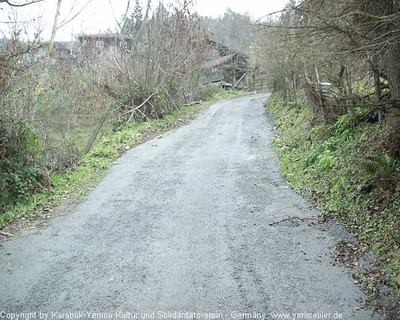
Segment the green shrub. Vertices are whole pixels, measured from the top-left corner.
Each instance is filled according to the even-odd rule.
[[[266,103],[273,115],[280,132],[274,144],[280,155],[282,171],[289,184],[311,201],[328,217],[333,217],[339,220],[371,250],[377,254],[384,254],[388,257],[394,257],[387,260],[387,269],[394,279],[400,277],[400,256],[399,252],[400,238],[400,189],[397,184],[400,173],[400,166],[398,160],[392,158],[383,146],[388,134],[386,125],[372,125],[355,122],[351,114],[342,115],[333,125],[318,124],[314,126],[314,117],[310,107],[304,106],[295,110],[291,104],[286,104],[283,96],[275,93]],[[355,112],[365,112],[361,109]]]
[[[4,116],[0,119],[1,143],[4,149],[4,154],[0,161],[0,214],[16,203],[28,199],[31,194],[42,190],[50,184],[42,161],[43,149],[43,145],[34,129],[27,123],[8,118]]]

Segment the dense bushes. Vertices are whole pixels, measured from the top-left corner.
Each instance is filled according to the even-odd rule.
[[[169,91],[158,91],[154,88],[134,86],[130,87],[123,83],[108,89],[90,82],[87,75],[83,71],[62,69],[62,79],[60,79],[60,69],[47,70],[47,78],[39,81],[33,79],[34,74],[33,70],[24,75],[23,80],[31,86],[20,89],[18,82],[21,76],[10,80],[13,89],[3,91],[0,106],[0,215],[15,205],[26,200],[33,194],[51,186],[50,175],[75,169],[82,156],[90,150],[101,137],[108,136],[124,129],[127,124],[132,125],[152,119],[160,119],[179,110],[187,101],[206,100],[215,94],[219,89],[215,87],[200,87],[193,91],[193,95],[185,101],[185,97],[180,96],[169,87]],[[134,109],[144,103],[149,96],[148,103],[143,105],[138,113]],[[22,96],[15,96],[19,90],[24,90]]]
[[[43,161],[43,155],[44,147],[35,130],[29,124],[3,116],[0,120],[0,136],[2,148],[2,156],[0,159],[0,213],[21,200],[25,200],[34,192],[42,190],[49,185],[49,178],[45,173],[45,167]]]
[[[216,92],[219,88],[201,86],[198,80],[208,48],[208,39],[200,27],[198,17],[190,14],[186,9],[173,8],[166,10],[159,9],[163,13],[142,21],[140,29],[131,34],[109,35],[117,41],[121,36],[130,39],[130,47],[125,50],[112,46],[100,50],[75,42],[74,55],[56,51],[46,53],[46,45],[34,42],[30,43],[20,40],[16,29],[0,50],[0,131],[0,216],[13,206],[22,202],[37,192],[51,186],[52,177],[74,170],[102,138],[116,135],[128,126],[137,126],[143,121],[160,120],[173,113],[179,112],[184,105],[207,99]],[[98,152],[116,155],[120,153],[112,147],[103,148]]]
[[[78,200],[93,183],[97,182],[105,171],[121,154],[131,147],[165,131],[178,126],[190,120],[199,112],[212,101],[229,97],[236,94],[234,92],[220,91],[205,103],[180,108],[178,111],[159,120],[154,119],[145,122],[130,124],[114,132],[106,132],[86,155],[82,156],[73,169],[62,172],[53,172],[50,176],[52,187],[47,190],[48,174],[42,169],[46,162],[39,162],[37,167],[28,166],[12,165],[12,161],[1,162],[1,166],[11,165],[7,171],[1,171],[0,179],[4,182],[2,186],[10,188],[6,193],[0,193],[2,203],[7,202],[8,211],[4,205],[0,208],[0,230],[10,230],[17,221],[19,226],[41,217],[49,215],[53,207],[66,199]],[[36,187],[22,192],[21,188],[13,182],[6,185],[11,177],[19,175],[18,184],[31,186],[31,175],[25,173],[33,170],[36,174],[34,182]],[[206,90],[209,94],[216,89]],[[45,192],[36,192],[44,189],[46,188]],[[18,196],[18,191],[23,196]],[[37,155],[41,157],[41,152]],[[41,174],[45,172],[45,177]]]

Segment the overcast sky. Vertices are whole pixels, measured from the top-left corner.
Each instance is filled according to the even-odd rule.
[[[114,30],[116,26],[115,16],[118,20],[126,10],[127,0],[93,0],[78,17],[64,27],[58,30],[57,36],[57,40],[61,41],[70,40],[75,35],[81,32],[90,33],[104,32],[108,29]],[[229,7],[236,12],[243,13],[249,13],[254,19],[258,19],[269,13],[282,9],[288,0],[195,0],[195,5],[194,10],[200,14],[215,17],[221,16]],[[29,30],[36,28],[43,29],[42,38],[47,41],[50,36],[50,31],[55,12],[56,0],[44,0],[43,3],[35,4],[13,10],[4,4],[0,5],[0,12],[1,30],[6,33],[10,25],[3,23],[12,20],[25,21],[29,22]],[[67,20],[83,7],[90,0],[63,0],[60,21]],[[22,3],[27,0],[9,0],[15,3]],[[152,7],[156,6],[158,1],[154,0]]]

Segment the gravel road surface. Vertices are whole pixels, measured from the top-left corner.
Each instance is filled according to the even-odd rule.
[[[214,104],[190,124],[131,150],[118,160],[98,187],[91,192],[88,198],[68,213],[54,218],[49,227],[24,232],[20,236],[3,243],[0,252],[0,317],[12,320],[29,319],[130,319],[213,318],[236,319],[379,319],[378,314],[358,308],[364,296],[351,277],[338,266],[333,266],[330,252],[336,241],[334,234],[300,221],[288,221],[269,226],[289,216],[315,217],[319,212],[288,187],[280,174],[278,159],[271,147],[274,131],[263,104],[268,96],[264,94],[227,100]]]

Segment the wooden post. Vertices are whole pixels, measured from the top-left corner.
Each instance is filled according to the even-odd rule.
[[[322,91],[320,79],[319,73],[317,67],[315,67],[315,73],[316,75],[318,88],[319,98],[320,105],[322,117],[325,123],[325,114]]]
[[[347,84],[348,94],[351,98],[351,103],[353,106],[353,100],[352,95],[353,95],[351,77],[351,66],[347,65],[346,68],[346,80]],[[353,107],[347,107],[348,112],[353,116],[356,116],[355,111]]]
[[[292,75],[293,86],[294,94],[294,101],[296,108],[297,106],[297,89],[296,76],[294,72]]]

